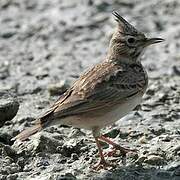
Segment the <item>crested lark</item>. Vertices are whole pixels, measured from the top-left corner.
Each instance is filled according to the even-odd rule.
[[[152,44],[158,43],[164,40],[160,38],[147,38],[143,33],[138,31],[116,12],[113,12],[118,25],[111,39],[108,53],[104,61],[96,65],[88,71],[86,72],[65,92],[43,116],[36,120],[36,124],[17,135],[14,139],[24,140],[33,134],[48,126],[59,124],[66,125],[71,125],[75,127],[88,129],[92,131],[94,137],[99,151],[100,159],[99,167],[101,164],[104,168],[107,164],[104,158],[99,140],[104,141],[109,144],[118,149],[122,152],[126,153],[128,149],[121,147],[100,134],[100,129],[115,122],[124,116],[130,111],[134,109],[140,102],[144,93],[145,93],[148,83],[148,77],[140,61],[141,54],[146,47]]]

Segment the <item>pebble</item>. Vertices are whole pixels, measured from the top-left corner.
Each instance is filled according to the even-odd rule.
[[[136,160],[136,164],[142,164],[147,158],[147,156],[143,155],[142,155]]]
[[[7,180],[17,180],[18,174],[11,174],[7,176]]]
[[[145,161],[143,162],[145,163],[153,165],[162,165],[164,162],[164,158],[160,156],[156,155],[149,155]]]
[[[52,154],[57,152],[57,147],[62,145],[61,142],[45,134],[41,134],[38,138],[36,137],[34,137],[30,144],[30,148],[28,149],[31,149],[31,146],[34,146],[33,151],[33,153],[43,152],[44,153],[50,153]]]
[[[11,97],[10,96],[9,94],[5,95],[5,94],[0,92],[0,127],[1,127],[6,123],[4,122],[9,121],[13,119],[17,113],[19,108],[19,103],[15,98]]]
[[[11,146],[7,145],[4,144],[0,142],[0,148],[2,152],[2,153],[4,156],[8,156],[12,158],[15,158],[16,154],[16,152]]]
[[[144,144],[148,143],[147,138],[146,140],[146,136],[143,136],[139,138],[138,141],[139,143]]]
[[[179,176],[180,176],[180,165],[176,170],[175,168],[174,175]]]
[[[115,128],[113,129],[103,135],[106,136],[110,138],[116,138],[120,132],[120,130]]]
[[[155,135],[158,136],[164,133],[166,132],[164,131],[166,131],[164,127],[158,126],[154,128],[150,128],[149,130]]]
[[[180,145],[175,146],[173,149],[173,151],[176,155],[180,150]]]
[[[71,155],[71,159],[74,160],[78,160],[79,158],[77,154],[76,153],[72,153]]]
[[[50,95],[50,96],[54,96],[63,94],[69,87],[69,83],[68,85],[67,81],[64,80],[60,81],[60,82],[56,84],[52,84],[48,86],[48,91]]]
[[[172,178],[171,177],[171,172],[165,171],[159,171],[156,173],[157,177],[165,179],[169,178],[168,179]]]
[[[57,180],[76,180],[76,177],[70,173],[67,173],[63,175],[58,175],[54,178]]]

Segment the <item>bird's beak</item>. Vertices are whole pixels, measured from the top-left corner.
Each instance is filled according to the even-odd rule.
[[[164,41],[164,39],[160,38],[150,38],[146,39],[144,46],[145,45],[146,46],[150,46],[148,45],[159,43]]]

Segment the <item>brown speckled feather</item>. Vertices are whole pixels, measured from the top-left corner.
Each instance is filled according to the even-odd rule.
[[[52,117],[52,121],[55,118],[59,118],[63,117],[82,113],[90,111],[101,108],[105,106],[119,103],[123,100],[132,96],[140,92],[145,90],[147,83],[147,79],[141,64],[133,64],[131,65],[111,63],[106,61],[102,63],[95,66],[89,71],[81,76],[67,92],[59,98],[59,99],[51,108],[46,115],[50,113]],[[45,123],[47,119],[42,117],[42,123]]]

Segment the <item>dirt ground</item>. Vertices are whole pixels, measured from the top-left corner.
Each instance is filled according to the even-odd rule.
[[[152,0],[148,1],[142,0],[37,0],[0,0],[0,180],[27,180],[31,179],[52,180],[72,179],[113,180],[180,180],[180,175],[180,58],[180,0]],[[23,129],[30,126],[33,120],[45,111],[72,83],[86,69],[105,58],[110,38],[116,25],[112,13],[113,9],[117,11],[138,29],[145,33],[149,37],[161,37],[167,40],[163,43],[149,48],[142,57],[142,62],[148,72],[149,78],[149,84],[148,89],[138,110],[132,112],[112,126],[101,131],[121,145],[138,150],[138,153],[129,153],[125,159],[120,153],[107,160],[114,160],[118,163],[115,169],[96,171],[92,170],[91,166],[98,162],[97,148],[93,139],[91,132],[64,126],[56,126],[48,128],[23,143],[13,143],[10,139]],[[104,150],[108,151],[111,147],[104,145]]]

